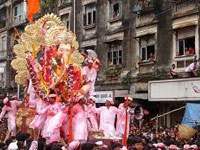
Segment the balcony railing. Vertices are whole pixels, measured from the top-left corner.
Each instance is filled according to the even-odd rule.
[[[179,11],[181,9],[183,9],[193,4],[195,5],[195,0],[175,0],[171,1],[173,2],[173,12],[175,13]]]
[[[143,14],[148,13],[155,10],[155,0],[149,0],[151,1],[147,0],[138,0],[138,2],[133,8],[133,12],[139,14]]]
[[[60,0],[59,6],[62,7],[62,6],[71,2],[71,0]]]
[[[19,16],[15,16],[13,20],[13,25],[15,26],[25,23],[27,21],[27,17],[25,15],[21,15]]]

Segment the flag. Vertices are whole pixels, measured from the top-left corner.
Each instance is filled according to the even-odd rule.
[[[40,9],[40,5],[39,0],[28,0],[28,19],[31,23],[33,20],[33,18],[34,14],[38,13]]]
[[[200,104],[191,103],[187,103],[184,116],[181,124],[184,125],[188,126],[192,128],[195,128],[196,126],[195,122],[200,122],[200,114],[199,116],[200,112]]]

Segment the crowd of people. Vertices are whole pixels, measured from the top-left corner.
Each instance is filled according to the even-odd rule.
[[[200,138],[194,138],[188,141],[180,140],[178,136],[178,124],[173,128],[166,128],[162,127],[156,128],[155,122],[143,121],[141,125],[132,129],[130,126],[131,115],[134,115],[139,121],[145,112],[141,107],[138,115],[136,111],[132,113],[130,105],[133,99],[129,97],[126,97],[125,102],[120,104],[118,108],[112,105],[114,100],[107,98],[105,104],[105,105],[98,108],[95,107],[95,97],[90,97],[86,102],[86,98],[81,97],[73,107],[74,114],[73,121],[73,134],[74,138],[72,142],[67,141],[69,132],[67,116],[67,108],[60,107],[58,102],[54,102],[55,98],[53,92],[49,95],[51,98],[50,105],[36,115],[42,115],[47,113],[42,122],[35,123],[43,126],[38,128],[39,133],[36,138],[30,135],[31,134],[16,132],[16,125],[15,121],[17,108],[22,102],[17,100],[17,96],[13,96],[11,101],[5,97],[4,102],[5,106],[3,107],[0,119],[7,113],[8,119],[8,131],[11,136],[7,135],[7,140],[1,139],[0,146],[0,150],[93,150],[97,149],[114,150],[177,150],[181,149],[186,150],[192,149],[195,150],[200,149]],[[89,140],[88,141],[89,131],[98,132],[102,132],[105,136],[102,138],[109,139],[109,143],[104,142],[103,139]],[[123,135],[127,132],[127,145],[125,148],[122,144]],[[33,128],[34,121],[29,125]],[[128,122],[127,126],[127,130],[125,129],[126,121]],[[63,120],[63,111],[65,116]],[[41,116],[37,116],[36,118],[41,118]],[[64,137],[60,135],[64,133]]]
[[[127,147],[125,147],[121,144],[121,140],[114,139],[108,144],[104,143],[100,138],[99,141],[82,141],[76,140],[69,143],[67,140],[65,140],[58,142],[54,142],[47,145],[46,139],[41,137],[37,141],[31,138],[30,134],[24,133],[18,133],[14,136],[11,137],[4,142],[3,142],[1,138],[0,147],[1,150],[200,150],[200,138],[193,138],[188,141],[179,139],[178,134],[177,125],[173,128],[168,128],[160,127],[156,132],[156,127],[154,122],[147,122],[143,124],[142,129],[136,129],[134,133],[130,134],[127,139]]]

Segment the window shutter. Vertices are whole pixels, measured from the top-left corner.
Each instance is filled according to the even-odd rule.
[[[110,4],[109,17],[110,20],[114,19],[113,18],[113,6],[114,5]]]
[[[146,47],[143,47],[141,51],[141,58],[142,60],[146,60],[147,58],[146,54],[147,56],[146,51]]]
[[[122,2],[120,2],[119,5],[119,18],[122,18],[123,13],[122,15],[123,12],[122,9]]]
[[[96,22],[96,10],[94,10],[93,13],[93,24],[97,23]]]
[[[86,26],[87,24],[87,17],[85,13],[83,16],[83,25]]]

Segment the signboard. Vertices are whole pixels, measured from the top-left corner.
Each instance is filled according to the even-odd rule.
[[[128,90],[114,90],[114,97],[126,97],[128,94]]]
[[[97,99],[96,103],[105,103],[105,100],[108,98],[113,98],[113,91],[98,91],[94,92],[94,95]]]
[[[187,78],[183,79],[174,79],[168,80],[150,81],[148,84],[148,97],[149,101],[189,101],[200,100],[200,78]]]

